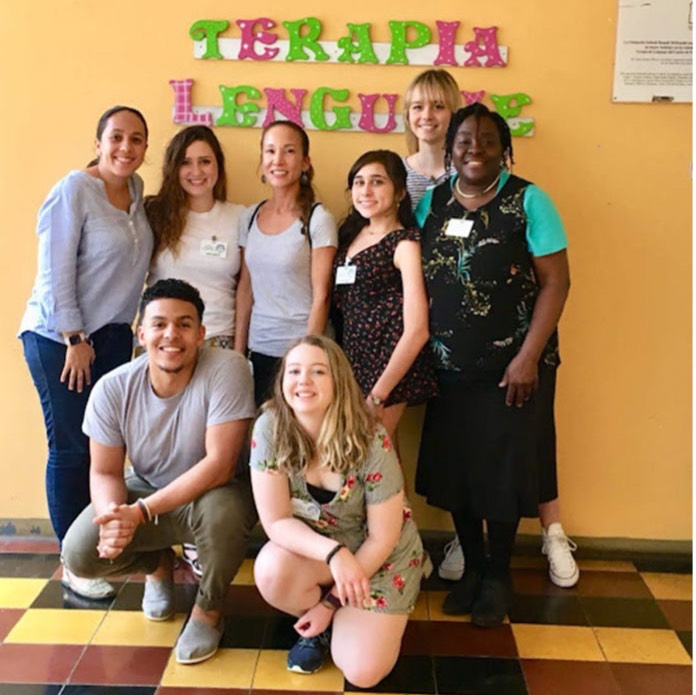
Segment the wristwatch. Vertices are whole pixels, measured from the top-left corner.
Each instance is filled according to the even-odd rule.
[[[370,393],[368,397],[370,401],[373,405],[378,406],[383,405],[384,401],[382,398],[374,394]]]
[[[67,346],[75,346],[88,341],[88,336],[84,332],[80,331],[80,332],[74,334],[68,335],[64,335],[64,341]]]

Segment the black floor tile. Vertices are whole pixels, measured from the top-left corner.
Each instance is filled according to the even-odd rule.
[[[693,639],[693,635],[692,631],[678,631],[676,634],[690,656],[693,658],[693,644],[692,646]]]
[[[660,609],[656,601],[649,599],[642,599],[607,597],[591,597],[587,596],[581,598],[581,603],[587,616],[590,625],[597,627],[616,627],[639,628],[669,629],[670,625]]]
[[[437,692],[444,695],[529,695],[519,661],[515,659],[481,658],[462,657],[434,657],[435,675],[437,686]]]
[[[48,582],[44,588],[32,603],[31,608],[49,608],[72,609],[105,610],[109,608],[115,602],[115,597],[99,600],[88,599],[79,596],[70,590],[62,586],[59,580],[53,580]],[[113,584],[117,592],[121,589],[122,584]]]
[[[35,578],[51,578],[61,563],[58,554],[3,553],[0,553],[0,577]]]
[[[561,625],[584,626],[589,625],[587,616],[583,610],[580,600],[577,596],[548,596],[515,594],[508,611],[508,616],[511,623],[552,624]]]
[[[636,568],[639,572],[652,572],[669,573],[692,574],[693,563],[692,557],[678,556],[671,556],[649,557],[639,558],[633,561]]]
[[[274,650],[289,650],[295,643],[299,637],[298,633],[294,630],[293,626],[297,620],[294,616],[280,615],[269,617],[265,619],[266,627],[263,639],[263,648]]]
[[[374,693],[420,693],[426,695],[436,693],[433,673],[433,665],[429,656],[409,656],[401,655],[398,660],[392,672],[377,685],[368,689]],[[362,690],[346,682],[345,687],[346,692]]]
[[[142,600],[144,583],[140,582],[128,582],[121,589],[115,599],[112,608],[114,610],[138,611],[142,610]],[[175,605],[177,613],[189,613],[195,601],[198,585],[194,584],[177,584],[175,587]]]
[[[220,644],[220,648],[259,649],[262,647],[266,626],[266,619],[262,617],[242,616],[227,616],[225,622],[225,629]]]

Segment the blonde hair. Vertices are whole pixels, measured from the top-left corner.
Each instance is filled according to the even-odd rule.
[[[420,90],[423,97],[430,101],[442,101],[452,114],[462,106],[462,99],[459,87],[454,79],[445,69],[429,69],[416,76],[409,85],[404,96],[404,120],[406,137],[409,154],[413,154],[419,150],[418,140],[411,129],[408,116],[416,89]]]
[[[311,462],[317,457],[320,466],[325,466],[333,472],[343,474],[363,464],[375,435],[375,423],[366,406],[364,397],[353,375],[348,359],[336,343],[330,339],[319,335],[307,335],[292,344],[283,357],[274,384],[273,395],[263,406],[263,410],[271,413],[274,417],[273,439],[275,446],[275,460],[279,470],[286,474],[304,473]],[[289,353],[298,345],[308,345],[321,348],[327,357],[333,388],[333,397],[322,423],[316,443],[299,424],[283,395],[282,384]]]

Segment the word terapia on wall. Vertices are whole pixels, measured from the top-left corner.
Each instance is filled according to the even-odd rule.
[[[503,68],[507,66],[508,48],[497,43],[497,26],[470,28],[468,41],[457,43],[461,22],[436,20],[434,29],[419,21],[389,21],[390,42],[372,42],[370,23],[347,23],[347,33],[335,41],[322,38],[323,27],[320,20],[314,17],[282,22],[283,36],[274,30],[278,25],[273,19],[263,17],[235,20],[236,30],[231,30],[229,20],[198,20],[189,29],[195,58],[200,60],[265,61],[360,65],[419,65],[444,68],[457,66],[474,69]],[[357,93],[359,111],[350,105],[351,91],[346,87],[322,86],[312,91],[299,87],[279,88],[261,87],[245,84],[220,86],[221,105],[193,105],[194,78],[169,80],[174,92],[173,121],[178,124],[205,124],[211,126],[262,127],[278,118],[286,118],[305,128],[328,131],[362,131],[376,133],[403,132],[403,118],[397,111],[398,93]],[[497,94],[478,89],[461,91],[465,105],[489,99],[493,108],[508,120],[513,136],[532,136],[534,131],[534,118],[522,116],[522,108],[532,103],[531,96],[522,92]]]

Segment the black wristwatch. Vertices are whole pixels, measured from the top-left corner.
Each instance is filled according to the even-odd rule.
[[[88,337],[85,333],[81,331],[81,332],[69,335],[70,336],[64,336],[64,341],[67,346],[75,346],[80,344],[84,342],[88,342]]]

